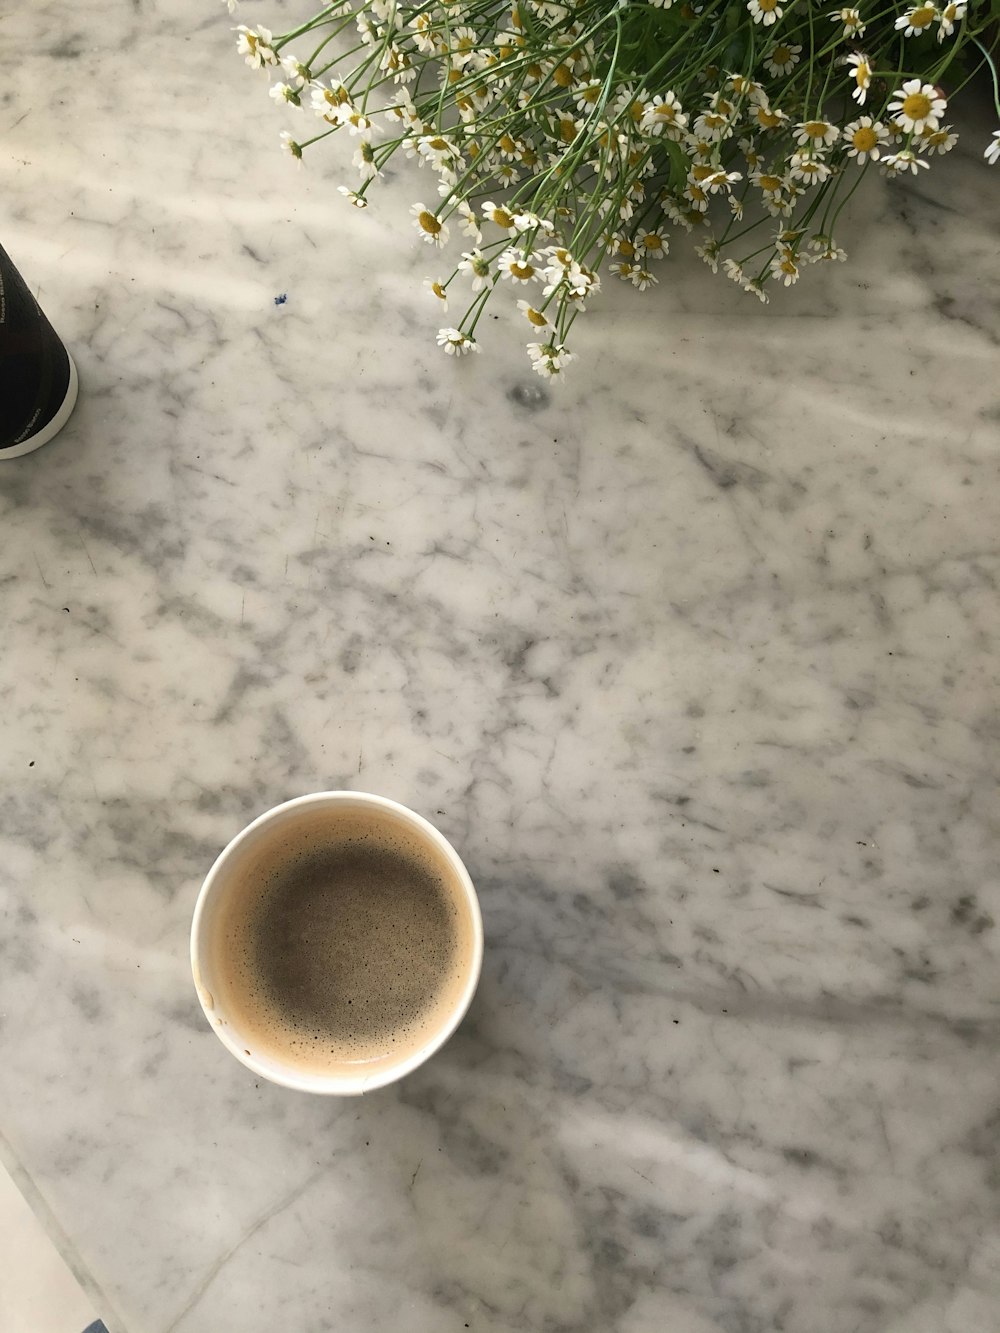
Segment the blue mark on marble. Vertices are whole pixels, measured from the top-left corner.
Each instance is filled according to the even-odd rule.
[[[288,295],[286,291],[275,296],[274,303],[277,306],[287,303]]]

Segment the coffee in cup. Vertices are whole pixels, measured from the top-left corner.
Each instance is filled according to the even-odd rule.
[[[414,813],[382,798],[344,791],[300,798],[263,815],[225,849],[202,888],[193,926],[192,957],[199,997],[218,1035],[245,1064],[278,1081],[318,1091],[357,1092],[389,1082],[422,1062],[446,1040],[465,1012],[477,983],[482,951],[482,925],[474,890],[458,855],[434,828]]]

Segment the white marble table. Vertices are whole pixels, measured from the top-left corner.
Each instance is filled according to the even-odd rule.
[[[587,316],[569,389],[542,387],[505,328],[487,329],[487,353],[456,367],[434,348],[425,254],[397,210],[415,196],[404,172],[366,216],[342,205],[333,158],[302,174],[277,151],[278,112],[232,52],[228,18],[213,5],[51,1],[3,15],[0,40],[15,56],[2,95],[1,234],[75,352],[84,386],[75,419],[57,443],[0,471],[0,701],[0,1121],[2,1152],[116,1333],[453,1333],[978,1333],[995,1328],[1000,1289],[1000,886],[997,815],[999,182],[980,161],[988,120],[926,181],[867,189],[844,240],[853,258],[764,310],[682,255],[652,300],[614,292]],[[481,891],[489,942],[481,990],[468,1020],[446,1051],[406,1082],[358,1102],[312,1099],[261,1083],[226,1054],[202,1020],[188,975],[187,929],[198,882],[217,850],[249,817],[291,794],[344,785],[386,793],[430,815],[462,850]],[[278,10],[245,6],[249,23]]]

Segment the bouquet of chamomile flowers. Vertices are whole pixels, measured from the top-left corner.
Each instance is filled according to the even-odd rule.
[[[250,67],[274,74],[269,95],[301,114],[301,127],[281,135],[286,150],[299,161],[329,137],[347,140],[355,176],[339,189],[350,205],[363,209],[387,161],[400,151],[426,174],[410,217],[440,265],[425,286],[444,312],[452,305],[465,312],[436,334],[443,351],[457,356],[480,349],[475,330],[491,297],[507,289],[524,318],[528,356],[540,376],[557,377],[571,360],[571,327],[608,275],[643,292],[658,282],[668,250],[680,233],[691,233],[700,258],[765,303],[772,285],[793,285],[811,265],[847,258],[836,237],[840,213],[868,171],[919,175],[957,142],[948,120],[949,103],[985,65],[1000,115],[995,49],[1000,0],[854,0],[854,8],[835,0],[343,0],[282,35],[240,25],[236,45]],[[985,148],[987,162],[1000,158],[1000,128]]]

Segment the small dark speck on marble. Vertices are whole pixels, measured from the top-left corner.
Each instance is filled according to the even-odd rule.
[[[519,406],[534,411],[543,408],[548,405],[550,398],[548,391],[540,384],[521,383],[513,386],[507,392],[507,399]]]
[[[274,303],[276,307],[284,304],[287,302],[288,296],[287,291],[274,296]]]

